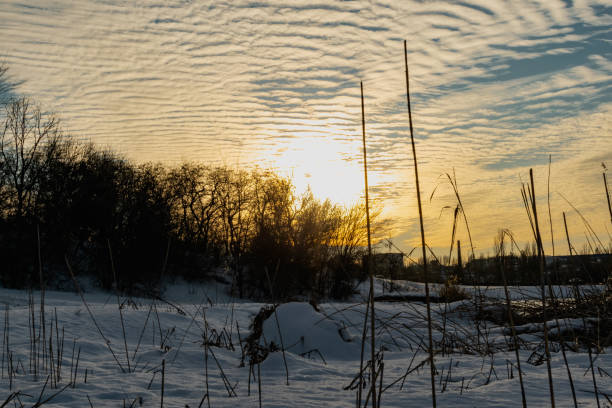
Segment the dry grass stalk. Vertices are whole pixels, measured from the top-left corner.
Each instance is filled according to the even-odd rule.
[[[30,348],[29,352],[30,356],[29,361],[30,359],[30,373],[33,374],[35,382],[37,379],[37,357],[36,352],[37,348],[36,344],[37,340],[36,337],[35,316],[35,312],[34,299],[33,294],[31,288],[28,291],[28,303],[29,311],[28,315],[29,323],[29,333],[30,337],[29,342]]]
[[[153,304],[154,300],[150,304],[147,316],[144,323],[138,340],[137,345],[134,350],[132,357],[133,362],[134,361],[136,360],[136,356],[140,346],[146,328],[153,308]]]
[[[229,380],[226,375],[221,365],[215,355],[212,348],[208,349],[216,364],[219,369],[219,371],[225,387],[228,393],[228,397],[237,397],[237,395],[234,388]]]
[[[611,224],[612,222],[612,206],[609,192],[608,187],[607,179],[605,170],[607,170],[607,169],[604,163],[602,163],[603,169],[604,167],[604,172],[602,173],[604,185],[606,196],[608,208],[609,210],[610,218]]]
[[[115,269],[112,251],[110,243],[110,240],[107,239],[107,245],[109,253],[110,262],[112,271],[118,308],[120,316],[120,320],[122,331],[126,360],[127,360],[128,372],[132,372],[128,350],[124,321],[122,310],[122,307],[120,299],[119,290],[116,271]]]
[[[32,340],[33,336],[32,335],[32,320],[30,315],[31,309],[31,302],[32,298],[31,289],[29,289],[28,292],[28,323],[29,345],[29,372],[32,373],[33,371],[33,362],[32,357],[33,359]]]
[[[124,368],[119,361],[116,355],[112,349],[110,345],[110,340],[106,338],[102,331],[86,301],[83,293],[75,277],[67,257],[65,257],[65,262],[67,266],[69,273],[77,291],[91,319],[103,340],[118,366],[124,374],[126,372]]]
[[[51,327],[49,341],[49,367],[51,374],[51,383],[54,388],[58,387],[57,386],[57,381],[53,358],[54,355],[53,350],[53,320],[51,320]]]
[[[428,338],[429,342],[428,349],[430,366],[430,370],[432,397],[432,404],[434,408],[436,407],[435,374],[434,356],[433,349],[432,328],[431,311],[429,287],[428,280],[426,247],[423,220],[421,198],[419,183],[417,159],[414,138],[413,125],[411,111],[409,85],[409,75],[407,59],[407,45],[405,40],[404,42],[406,89],[408,114],[409,118],[410,132],[411,142],[413,155],[418,206],[419,212],[420,230],[421,236],[423,263],[427,309],[428,333]]]
[[[274,315],[280,342],[281,342],[281,350],[285,369],[286,373],[286,385],[289,386],[289,374],[288,367],[285,354],[285,350],[284,343],[277,312],[275,305],[274,310]],[[267,268],[265,268],[266,277],[269,285],[271,295],[274,301],[275,298],[274,295],[272,282],[269,275]],[[280,265],[280,260],[276,263],[275,277],[277,276]]]
[[[8,323],[8,309],[9,307],[7,303],[5,306],[5,316],[3,328],[2,345],[2,359],[1,366],[2,374],[2,378],[4,378],[4,371],[5,361],[7,356],[9,352],[8,343],[8,329],[7,331]]]
[[[40,239],[40,232],[39,225],[37,225],[37,247],[38,261],[41,297],[40,304],[40,321],[42,329],[42,338],[43,340],[41,344],[43,352],[43,367],[46,368],[46,333],[45,314],[44,305],[45,289],[45,285],[42,268],[41,248]]]
[[[77,358],[75,366],[73,378],[71,382],[72,382],[72,388],[75,388],[76,386],[77,377],[79,361],[80,361],[80,356],[81,348],[80,345],[77,354]]]
[[[372,251],[371,244],[370,213],[369,215],[369,197],[367,171],[367,159],[365,123],[363,82],[360,82],[361,96],[362,131],[364,166],[365,196],[366,219],[368,246],[368,252],[367,267],[369,278],[370,290],[369,297],[370,295],[369,305],[371,309],[370,311],[371,347],[371,359],[372,363],[371,368],[371,381],[372,407],[376,408],[377,399],[376,398],[376,372],[374,363],[376,350],[375,335],[374,281],[373,272],[371,266]]]
[[[163,359],[162,362],[162,371],[161,390],[161,408],[165,407],[164,406],[164,395],[165,375],[165,359]]]
[[[568,247],[569,255],[572,256],[572,247],[568,231],[566,216],[565,212],[562,213],[563,217],[564,225]]]
[[[259,408],[262,408],[262,396],[261,377],[261,367],[260,369],[261,364],[259,361],[257,364],[258,374],[257,373],[258,386],[258,394]]]
[[[546,358],[551,406],[555,408],[555,402],[550,355],[547,320],[547,309],[545,289],[545,284],[546,280],[544,262],[544,254],[537,213],[535,189],[533,178],[533,169],[529,171],[531,188],[528,190],[531,201],[531,208],[533,216],[533,226],[532,228],[535,232],[535,238],[538,250],[538,254],[540,273],[540,278],[542,309],[542,313],[544,333],[544,343]]]
[[[369,311],[369,303],[371,299],[371,296],[369,292],[368,296],[368,300],[366,302],[366,311],[364,319],[363,329],[361,339],[360,365],[359,374],[359,384],[357,392],[357,408],[361,407],[362,396],[363,384],[363,373],[364,369],[363,365],[364,359],[366,338],[367,336],[367,331]],[[370,292],[372,289],[370,287]]]
[[[509,234],[509,231],[502,230],[500,235],[499,250],[502,261],[502,276],[504,284],[504,290],[508,315],[511,328],[514,349],[518,372],[519,372],[519,380],[520,384],[523,408],[527,408],[526,395],[523,380],[520,360],[519,345],[512,311],[512,307],[505,270],[505,252],[504,239],[507,234]]]
[[[573,400],[575,408],[578,407],[577,399],[573,380],[570,368],[567,360],[566,351],[566,345],[561,332],[561,328],[558,317],[559,315],[557,308],[557,303],[551,283],[549,278],[548,283],[549,295],[551,299],[553,307],[553,311],[555,318],[555,322],[561,347],[562,354],[567,373]],[[547,203],[550,229],[552,253],[553,259],[553,266],[557,283],[559,279],[555,254],[554,233],[552,220],[550,200],[550,178],[552,157],[549,154],[549,159],[547,183]]]
[[[587,346],[593,385],[595,397],[596,398],[597,406],[600,407],[600,403],[598,395],[599,394],[598,389],[597,383],[594,370],[594,363],[592,353],[592,349],[590,341],[586,340]],[[566,235],[570,256],[572,256],[572,247],[570,239],[567,224],[565,211],[563,214],[564,224]],[[578,307],[581,301],[578,289],[576,284],[575,290],[576,294],[576,304]],[[587,333],[586,321],[585,321],[584,316],[582,318],[584,332]]]
[[[18,399],[18,396],[22,393],[19,391],[15,392],[10,393],[3,403],[0,406],[0,408],[4,408],[6,406],[12,401],[15,399]]]
[[[205,361],[205,379],[206,393],[205,395],[207,400],[208,408],[210,408],[210,398],[209,385],[208,362],[208,333],[208,325],[206,321],[205,313],[203,310],[203,318],[205,323],[204,327],[205,333],[204,335],[206,339],[204,343]],[[250,383],[249,385],[249,392],[250,390]]]
[[[596,252],[603,253],[607,252],[606,248],[600,239],[597,234],[588,221],[578,209],[561,193],[558,194],[566,201],[566,203],[571,206],[574,211],[578,214],[582,221],[585,227],[588,234],[586,237],[590,247],[591,247],[591,252],[596,253]],[[592,246],[591,241],[593,242],[594,246]]]
[[[64,327],[62,327],[62,334],[60,339],[58,325],[57,308],[54,309],[55,316],[56,338],[56,351],[57,355],[56,356],[57,360],[56,365],[57,372],[56,377],[58,381],[61,381],[61,372],[63,359],[64,341]]]
[[[381,353],[381,358],[379,372],[379,386],[378,384],[379,389],[377,406],[380,407],[381,405],[381,400],[383,391],[383,384],[384,364],[384,363],[382,355]]]

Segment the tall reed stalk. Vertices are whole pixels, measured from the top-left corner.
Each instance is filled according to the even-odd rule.
[[[592,348],[589,339],[586,340],[592,379],[594,389],[594,393],[597,405],[598,408],[600,407],[599,394],[597,383],[594,370],[594,362],[592,354]],[[572,257],[572,252],[573,247],[570,240],[567,224],[565,211],[563,215],[564,224],[569,251],[570,257]],[[576,305],[579,309],[580,305],[580,295],[579,290],[576,284],[575,289]],[[588,332],[584,316],[582,317],[583,329],[586,335],[588,335]]]
[[[411,110],[409,84],[409,75],[407,59],[407,44],[404,40],[405,71],[406,81],[406,87],[407,105],[409,120],[411,143],[414,163],[415,177],[419,215],[422,250],[426,298],[428,333],[428,349],[430,365],[431,388],[432,394],[432,404],[434,408],[436,407],[435,372],[432,333],[432,324],[431,313],[430,296],[428,280],[426,247],[423,220],[421,198],[419,182],[417,159],[414,139],[413,124]]]
[[[286,359],[284,342],[279,320],[278,318],[277,309],[278,303],[276,303],[275,293],[273,289],[273,284],[268,272],[267,268],[264,268],[267,280],[269,286],[270,294],[273,300],[274,304],[274,311],[275,321],[279,338],[281,345],[281,349],[286,375],[286,385],[289,386],[289,376],[288,365]],[[278,275],[280,264],[280,258],[276,265],[274,278]]]
[[[369,292],[368,299],[366,303],[366,310],[364,319],[362,335],[360,359],[359,378],[359,385],[357,393],[357,408],[361,407],[362,396],[363,382],[363,372],[364,368],[363,367],[364,353],[367,335],[367,325],[369,313],[369,302],[371,298]]]
[[[535,235],[539,263],[542,310],[543,326],[544,334],[544,342],[549,388],[550,398],[552,408],[555,408],[555,402],[551,363],[548,334],[547,315],[547,309],[545,289],[546,278],[545,271],[545,262],[544,253],[539,226],[537,211],[535,189],[533,177],[533,170],[530,169],[529,174],[531,187],[529,191],[529,195],[533,220],[533,228]]]
[[[610,218],[611,224],[612,222],[612,206],[609,192],[608,187],[608,185],[605,171],[601,174],[603,175],[603,179],[606,196],[608,208],[609,210]]]
[[[160,404],[161,408],[165,407],[164,406],[164,396],[165,376],[165,359],[162,359],[162,366],[161,373],[162,371],[161,390],[161,399]]]
[[[572,256],[572,247],[568,231],[566,216],[565,212],[562,213],[563,217],[564,225],[568,247],[569,255]]]
[[[90,308],[85,299],[83,292],[80,287],[76,279],[71,266],[68,260],[67,256],[65,256],[64,259],[71,278],[80,297],[93,323],[108,349],[116,363],[122,372],[122,373],[126,373],[126,371],[118,359],[116,355],[111,346],[111,342],[103,333],[101,328],[95,318]]]
[[[45,290],[45,286],[42,267],[41,247],[40,240],[40,229],[37,224],[37,247],[38,263],[39,271],[41,304],[40,305],[40,322],[42,329],[42,340],[41,344],[42,348],[43,367],[46,367],[46,334],[45,313],[44,304]]]
[[[372,407],[376,408],[377,404],[376,389],[376,382],[375,345],[375,328],[374,281],[372,267],[371,229],[370,224],[368,183],[367,170],[367,157],[366,142],[365,121],[364,104],[363,81],[360,85],[361,92],[362,133],[364,166],[365,196],[367,232],[368,248],[367,268],[369,277],[370,288],[369,299],[370,312],[371,346],[371,385]]]
[[[499,249],[501,260],[501,265],[502,277],[504,285],[504,290],[507,308],[508,316],[512,334],[513,344],[514,347],[521,391],[522,403],[523,408],[527,407],[526,397],[520,360],[520,348],[512,311],[512,304],[509,292],[507,279],[505,271],[505,249],[504,240],[505,236],[510,232],[502,230],[500,237]]]
[[[124,347],[128,369],[128,372],[132,372],[128,350],[126,335],[125,327],[120,297],[117,276],[116,270],[114,264],[114,260],[110,242],[107,238],[107,245],[109,253],[110,262],[112,271],[118,308],[124,343]]]
[[[548,283],[549,294],[553,307],[553,312],[555,317],[555,321],[563,358],[567,373],[573,400],[575,408],[578,407],[577,399],[573,379],[566,355],[566,344],[562,337],[561,327],[559,322],[558,303],[555,298],[556,296],[552,287],[551,281],[549,278]],[[547,200],[548,214],[550,227],[551,245],[553,260],[553,266],[556,280],[559,284],[559,277],[555,253],[554,233],[550,201],[550,180],[552,157],[550,154],[549,159],[547,183]]]

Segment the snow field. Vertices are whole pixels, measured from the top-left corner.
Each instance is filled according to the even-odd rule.
[[[281,305],[263,323],[259,345],[281,344],[280,331],[290,379],[287,386],[284,358],[280,351],[273,352],[249,374],[249,365],[241,366],[242,344],[250,334],[253,318],[265,304],[237,300],[226,295],[223,286],[194,286],[185,284],[170,286],[163,296],[169,303],[147,299],[121,297],[130,367],[129,373],[116,295],[102,292],[87,292],[85,297],[93,315],[121,366],[127,372],[122,372],[78,295],[73,293],[48,291],[45,298],[46,334],[52,333],[53,352],[57,353],[58,335],[64,338],[61,376],[55,388],[49,381],[42,395],[42,401],[68,385],[79,354],[75,387],[70,386],[44,405],[48,407],[88,407],[108,407],[127,406],[161,406],[163,360],[164,364],[164,407],[199,407],[206,392],[206,363],[203,342],[205,331],[211,342],[207,364],[211,407],[257,407],[259,403],[257,372],[261,372],[261,398],[263,407],[355,407],[355,390],[346,389],[358,373],[365,306],[356,298],[354,302],[333,302],[321,304],[318,311],[306,302],[293,302]],[[438,352],[435,359],[438,406],[474,407],[520,407],[521,397],[514,352],[508,349],[509,334],[504,328],[488,323],[480,327],[480,337],[471,317],[470,301],[432,305],[435,339],[448,341],[447,353]],[[430,377],[423,341],[426,337],[425,305],[418,302],[376,304],[377,344],[383,348],[384,361],[382,407],[431,406]],[[34,378],[30,371],[30,311],[27,291],[0,289],[0,323],[3,329],[2,376],[0,380],[0,404],[14,392],[19,392],[19,401],[29,408],[37,401],[45,383],[48,370]],[[527,362],[540,339],[540,334],[527,329],[521,338],[530,349],[521,349],[520,355],[529,406],[550,406],[546,364],[534,365]],[[587,352],[567,353],[580,407],[596,407]],[[553,348],[552,365],[557,406],[573,406],[566,370],[560,352]],[[612,381],[605,373],[612,373],[609,347],[595,356],[596,376],[601,393],[612,394]],[[467,354],[486,341],[492,352],[484,355]],[[35,328],[39,330],[39,292],[33,292],[36,303]],[[12,385],[8,375],[10,353],[13,366]],[[420,292],[420,284],[411,284],[412,292]],[[369,357],[369,340],[365,346],[365,355]],[[601,395],[601,406],[610,405]],[[228,397],[234,391],[237,397]]]

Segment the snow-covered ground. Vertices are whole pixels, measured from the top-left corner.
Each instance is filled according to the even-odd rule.
[[[50,370],[40,366],[37,379],[31,372],[31,311],[26,291],[0,289],[0,321],[2,332],[2,378],[0,382],[0,405],[16,391],[19,395],[6,406],[33,406],[37,400],[44,401],[70,383],[71,371],[76,381],[42,406],[48,407],[112,407],[125,406],[161,406],[163,365],[163,406],[170,407],[238,407],[255,407],[259,405],[258,376],[260,372],[262,407],[355,407],[356,390],[349,387],[359,370],[365,306],[357,295],[351,302],[331,302],[320,304],[317,311],[306,301],[283,304],[263,322],[259,346],[284,345],[285,352],[271,352],[260,366],[241,365],[242,351],[251,332],[253,319],[266,304],[230,298],[222,284],[203,285],[175,284],[167,287],[163,297],[167,301],[121,297],[129,363],[129,370],[116,294],[90,290],[84,295],[92,315],[76,293],[47,291],[45,300],[47,349],[52,336],[53,368],[57,374],[57,351],[64,349],[59,379],[52,375],[44,388]],[[512,407],[521,405],[521,395],[514,351],[507,349],[510,339],[507,329],[488,323],[477,327],[471,319],[473,308],[470,301],[432,305],[435,340],[446,340],[448,350],[438,350],[435,359],[438,406],[481,407]],[[380,303],[376,304],[377,348],[383,349],[382,407],[431,406],[430,373],[422,343],[427,338],[426,309],[422,302]],[[535,365],[541,334],[524,327],[520,354],[528,406],[550,406],[546,364]],[[580,407],[596,407],[588,354],[584,351],[567,354]],[[603,393],[612,398],[612,348],[593,355],[601,406],[610,406]],[[573,406],[567,373],[561,353],[554,345],[552,356],[552,372],[557,406]],[[422,284],[402,282],[402,293],[422,294]],[[39,292],[33,292],[36,308],[34,329],[40,331]],[[377,295],[383,291],[382,282],[377,281]],[[211,345],[203,348],[205,332]],[[210,401],[204,400],[208,383]],[[8,368],[11,364],[14,373],[9,379]],[[369,340],[364,355],[370,356]],[[503,296],[497,289],[487,292]],[[490,353],[477,354],[488,347]],[[514,289],[515,299],[522,290]]]

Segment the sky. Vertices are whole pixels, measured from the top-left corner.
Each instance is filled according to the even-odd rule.
[[[363,80],[370,193],[384,207],[383,216],[392,219],[392,228],[383,234],[406,252],[420,243],[413,165],[406,107],[403,41],[407,41],[414,132],[423,199],[426,239],[439,255],[448,252],[456,201],[445,174],[455,174],[476,253],[492,253],[493,240],[499,228],[509,228],[521,244],[532,238],[519,191],[533,167],[546,252],[553,253],[546,202],[549,196],[556,254],[567,252],[561,213],[566,211],[570,233],[578,250],[586,243],[586,226],[573,207],[581,212],[605,245],[611,241],[612,226],[604,192],[602,163],[612,168],[612,2],[592,0],[340,1],[250,1],[0,0],[0,60],[6,64],[16,94],[30,96],[61,118],[63,129],[75,138],[100,144],[136,161],[159,161],[172,166],[186,160],[233,167],[265,167],[292,177],[300,192],[309,186],[316,195],[348,206],[364,197],[359,83]],[[466,249],[468,238],[464,223],[456,231]]]

